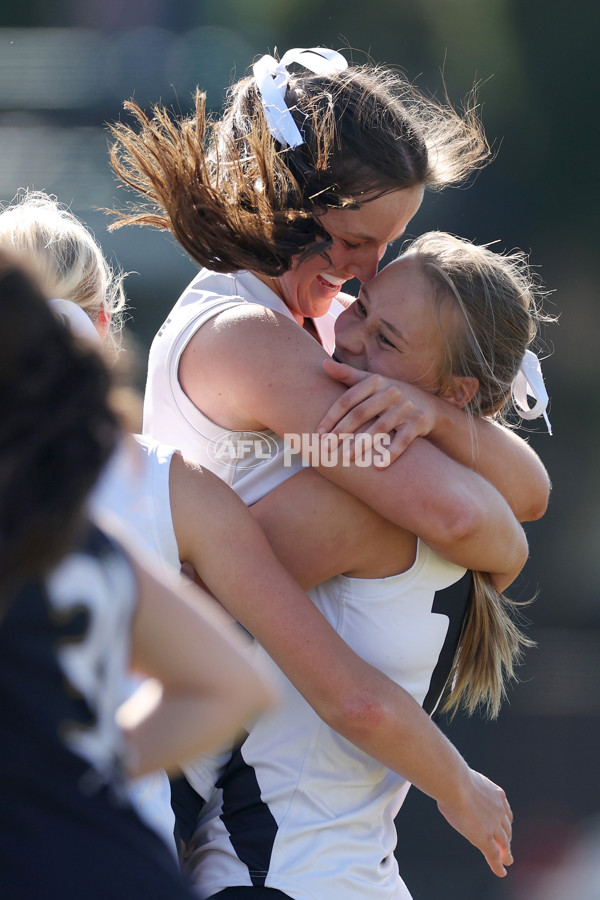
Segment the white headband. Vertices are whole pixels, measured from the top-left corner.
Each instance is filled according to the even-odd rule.
[[[99,334],[89,317],[84,310],[72,301],[61,299],[53,299],[48,302],[55,314],[63,320],[63,324],[76,336],[84,339],[91,343],[101,345],[102,342]]]
[[[524,419],[531,420],[543,415],[550,435],[552,435],[551,425],[546,411],[549,400],[542,373],[539,359],[533,351],[527,350],[518,373],[514,380],[511,388],[513,405],[518,414]],[[534,407],[529,406],[528,397],[532,397],[535,401]]]
[[[348,65],[347,60],[338,52],[330,49],[317,47],[310,49],[296,48],[288,50],[279,63],[273,56],[265,55],[254,64],[253,70],[264,111],[271,134],[279,143],[292,149],[302,144],[304,140],[285,102],[285,95],[290,76],[286,66],[293,62],[299,63],[316,74],[325,75],[342,72]]]

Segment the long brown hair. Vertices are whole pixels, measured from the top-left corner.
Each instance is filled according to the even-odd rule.
[[[304,73],[292,75],[285,98],[305,141],[295,149],[283,148],[270,134],[254,77],[243,78],[232,86],[222,118],[209,120],[203,92],[196,91],[194,115],[176,118],[163,106],[155,106],[150,117],[134,102],[124,104],[135,124],[117,123],[112,126],[111,162],[117,175],[143,199],[125,211],[116,212],[113,227],[141,223],[170,231],[196,263],[222,273],[246,268],[269,276],[280,275],[303,252],[326,252],[331,241],[315,219],[329,208],[353,208],[385,192],[421,185],[435,189],[462,182],[488,159],[489,151],[473,94],[460,111],[423,95],[399,73],[381,66],[352,66],[341,73],[325,77]]]

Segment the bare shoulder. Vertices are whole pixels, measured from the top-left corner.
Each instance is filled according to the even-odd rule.
[[[323,347],[293,319],[255,304],[249,304],[225,310],[203,326],[190,342],[181,358],[178,371],[180,385],[191,401],[205,416],[224,428],[237,431],[271,429],[279,434],[313,431],[323,415],[344,389],[323,371],[323,361],[328,357]]]
[[[256,304],[245,304],[223,311],[200,328],[190,341],[180,359],[179,378],[184,389],[194,401],[199,391],[204,393],[213,386],[219,393],[222,402],[228,402],[233,395],[238,395],[247,402],[247,394],[259,393],[261,383],[272,384],[274,372],[283,370],[294,377],[312,363],[320,369],[326,354],[320,344],[291,318]]]
[[[231,362],[233,353],[238,359],[240,353],[247,362],[259,351],[271,353],[276,351],[278,346],[298,346],[304,348],[310,347],[314,341],[293,319],[255,303],[246,303],[224,310],[205,323],[193,336],[187,346],[182,357],[182,362],[186,365],[186,359],[195,358],[197,363],[222,365],[224,361]]]
[[[273,372],[290,363],[294,356],[300,361],[316,342],[292,320],[257,304],[247,303],[222,311],[199,328],[189,341],[180,359],[178,373],[180,385],[193,404],[207,417],[221,426],[234,430],[255,430],[265,427],[262,417],[262,387],[273,383]]]
[[[288,323],[291,328],[295,327],[295,322],[282,314],[274,311],[257,303],[245,302],[225,309],[219,312],[211,318],[197,331],[195,336],[210,335],[218,335],[234,332],[239,328],[249,329],[253,326],[262,328],[275,325],[279,323]]]

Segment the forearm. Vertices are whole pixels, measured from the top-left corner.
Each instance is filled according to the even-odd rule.
[[[545,513],[549,499],[550,485],[548,474],[540,459],[530,446],[515,433],[488,420],[470,417],[465,412],[442,400],[435,398],[436,410],[435,426],[427,437],[431,442],[454,460],[473,469],[494,485],[510,505],[519,522],[538,519]]]
[[[268,676],[248,655],[248,642],[235,633],[203,591],[189,584],[184,590],[178,579],[159,579],[146,560],[132,560],[139,587],[138,603],[132,626],[132,668],[147,676],[149,680],[119,709],[119,720],[128,737],[131,754],[131,772],[136,775],[160,768],[172,769],[187,759],[208,752],[233,737],[246,722],[270,706],[275,699]]]
[[[298,588],[278,564],[272,565],[251,541],[241,540],[238,558],[226,571],[218,571],[214,559],[206,576],[221,602],[254,636],[325,723],[363,751],[416,785],[440,803],[453,806],[467,782],[468,768],[456,751],[409,693],[360,657],[346,644],[303,591]]]
[[[523,565],[527,556],[527,546],[524,534],[506,500],[486,479],[464,466],[458,464],[422,438],[417,438],[397,461],[386,469],[359,468],[355,466],[323,468],[319,470],[324,476],[347,490],[377,511],[380,515],[414,533],[443,557],[466,568],[498,573],[511,570],[518,564]]]
[[[456,805],[468,790],[469,768],[459,752],[408,692],[399,692],[396,685],[378,672],[376,693],[372,694],[368,689],[358,692],[354,700],[354,709],[346,710],[345,723],[337,722],[339,732],[389,768],[400,773],[415,786],[441,804]]]
[[[444,742],[443,737],[411,695],[357,655],[343,640],[277,560],[246,509],[235,518],[236,504],[229,506],[228,526],[210,516],[215,532],[198,541],[194,563],[210,589],[227,611],[251,633],[325,722],[360,748],[441,800],[448,794],[443,767],[435,774],[436,757],[419,749],[420,742],[429,738]],[[233,523],[237,538],[235,557],[219,552]],[[447,748],[441,763],[450,765],[451,744]],[[459,758],[454,756],[454,766],[458,768]],[[206,507],[212,508],[207,497]]]
[[[134,695],[119,711],[119,722],[125,734],[128,747],[128,775],[135,777],[163,768],[169,773],[176,773],[181,765],[191,758],[213,751],[220,743],[231,740],[234,728],[241,722],[247,710],[247,700],[242,687],[239,701],[236,697],[228,697],[226,702],[216,692],[212,695],[184,694],[177,692],[162,692],[148,702],[146,698]],[[140,691],[145,694],[150,686],[143,685]]]
[[[403,698],[399,707],[397,696],[393,702],[393,713],[388,720],[387,711],[377,707],[367,712],[362,721],[365,743],[370,744],[369,753],[393,768],[394,757],[402,757],[403,773],[410,782],[437,801],[439,810],[453,827],[483,853],[492,871],[500,877],[506,875],[506,866],[513,862],[510,847],[512,828],[512,814],[504,791],[492,782],[469,767],[458,751],[419,707],[411,709],[411,698]]]
[[[262,615],[250,614],[246,616],[247,627],[255,632],[261,643],[324,721],[354,745],[403,777],[436,800],[440,810],[452,826],[483,853],[494,873],[502,877],[506,872],[504,866],[510,864],[510,826],[506,817],[510,812],[503,790],[469,768],[458,752],[416,702],[406,691],[357,656],[332,629],[311,603],[312,610],[299,611],[299,618],[295,621],[282,611],[272,614],[268,607],[262,610]]]
[[[326,724],[359,748],[408,780],[440,803],[454,804],[461,790],[461,778],[465,779],[468,768],[456,750],[408,692],[358,656],[338,635],[312,603],[303,613],[299,603],[296,612],[289,610],[289,600],[284,597],[277,604],[277,594],[272,592],[270,600],[259,610],[256,604],[245,603],[238,590],[235,601],[230,595],[223,598],[227,606],[253,634]],[[279,609],[269,609],[272,597]],[[450,774],[454,784],[447,784]]]
[[[289,435],[313,436],[326,413],[344,393],[343,386],[327,376],[323,369],[324,352],[314,340],[292,323],[272,315],[256,321],[251,311],[229,326],[226,314],[219,318],[219,329],[214,328],[204,335],[197,352],[189,357],[195,363],[184,386],[190,398],[208,416],[219,414],[221,425],[237,430],[269,428],[282,437]],[[488,423],[474,423],[478,443],[475,461],[471,448],[467,416],[460,411],[458,437],[452,434],[450,403],[438,401],[443,408],[436,407],[437,426],[434,432],[442,450],[438,455],[457,465],[446,447],[470,470],[477,463],[485,480],[495,484],[521,518],[532,518],[543,513],[548,495],[548,478],[535,454],[514,435],[508,435]],[[413,485],[406,486],[416,471],[414,460],[407,466],[404,461],[410,447],[385,470],[347,466],[340,453],[337,464],[319,470],[324,476],[349,491],[390,521],[430,541],[414,527],[415,518],[410,507],[414,497]],[[430,463],[435,466],[437,502],[432,500],[431,509],[444,528],[463,514],[458,504],[463,494],[454,490],[452,469],[439,460],[430,462],[430,457],[418,472],[419,485],[426,491],[430,478]],[[495,441],[506,441],[510,454],[500,460]],[[287,372],[284,381],[272,378],[277,370]],[[491,446],[495,459],[485,462]],[[223,399],[227,398],[227,414],[222,413]],[[318,454],[313,454],[312,465],[318,463]],[[432,441],[424,441],[437,450]],[[542,489],[532,487],[542,482]],[[439,513],[445,503],[446,513]]]
[[[523,521],[538,518],[544,513],[548,502],[549,480],[541,461],[528,445],[512,431],[485,419],[476,418],[464,412],[462,404],[450,402],[447,397],[439,397],[414,385],[359,371],[349,366],[327,360],[322,364],[330,376],[348,387],[347,391],[336,399],[319,424],[319,430],[323,433],[332,430],[339,434],[345,433],[356,434],[366,431],[372,435],[383,433],[390,435],[389,451],[392,460],[400,456],[417,436],[427,437],[431,442],[454,460],[478,472],[491,482],[509,502],[518,518]]]

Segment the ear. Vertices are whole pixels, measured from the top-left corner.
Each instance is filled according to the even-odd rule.
[[[475,395],[479,388],[479,381],[476,377],[460,376],[453,376],[443,389],[440,395],[443,399],[461,409],[464,409]]]
[[[110,311],[106,310],[102,307],[101,307],[98,313],[96,327],[101,338],[104,342],[108,334],[111,322],[111,315]]]

